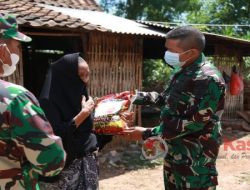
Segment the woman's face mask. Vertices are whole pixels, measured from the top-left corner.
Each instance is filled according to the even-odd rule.
[[[180,61],[180,55],[187,52],[188,51],[190,50],[188,50],[180,54],[179,53],[175,53],[168,51],[165,52],[164,59],[166,62],[167,63],[172,66],[175,67],[179,67],[183,66],[186,62],[187,61]]]
[[[0,61],[2,64],[3,73],[1,74],[0,75],[2,77],[6,77],[11,75],[12,74],[13,74],[16,69],[16,64],[17,64],[19,60],[19,56],[16,54],[10,54],[11,61],[11,65],[4,63],[0,58]]]

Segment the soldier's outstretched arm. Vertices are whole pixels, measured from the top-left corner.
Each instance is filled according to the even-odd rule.
[[[18,147],[21,147],[22,152],[24,153],[27,159],[28,164],[26,165],[32,166],[28,169],[33,173],[37,173],[44,176],[52,176],[56,175],[63,169],[65,162],[66,154],[63,148],[61,138],[54,135],[52,128],[50,124],[47,120],[43,111],[40,107],[38,102],[34,96],[30,92],[26,91],[26,92],[20,94],[16,97],[14,99],[8,107],[10,115],[9,119],[9,123],[12,128],[11,135]]]
[[[219,119],[217,118],[212,118],[212,114],[214,117],[216,112],[222,111],[223,108],[219,108],[223,101],[221,98],[224,93],[224,88],[225,87],[221,86],[212,79],[209,81],[203,96],[197,99],[195,92],[191,95],[194,99],[193,103],[187,106],[183,104],[176,110],[172,110],[166,105],[162,112],[161,120],[162,120],[161,124],[153,129],[152,132],[153,135],[157,135],[158,133],[162,134],[164,138],[169,139],[177,138],[181,136],[187,135],[198,131],[203,129],[206,124],[213,119]],[[179,112],[186,113],[183,115],[176,115],[176,116],[169,114],[175,111],[175,112]],[[181,110],[184,106],[188,107],[185,111]]]

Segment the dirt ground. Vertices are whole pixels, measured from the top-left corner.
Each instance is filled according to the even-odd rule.
[[[230,131],[224,133],[224,144],[220,146],[220,151],[219,156],[217,162],[217,166],[219,174],[219,185],[216,190],[250,190],[250,133],[239,131]],[[164,189],[162,173],[162,165],[158,164],[153,167],[129,170],[125,167],[101,167],[100,174],[100,190],[162,190]],[[234,139],[233,140],[231,144],[230,139]]]

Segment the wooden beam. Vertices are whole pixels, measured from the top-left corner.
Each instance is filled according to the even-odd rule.
[[[41,32],[22,32],[28,35],[37,36],[54,36],[58,37],[63,36],[61,37],[66,36],[81,36],[81,33],[55,33]]]

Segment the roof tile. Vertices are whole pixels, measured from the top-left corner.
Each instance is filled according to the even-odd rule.
[[[100,12],[91,10],[101,10],[94,0],[21,0],[0,0],[0,7],[1,13],[7,12],[11,14],[16,15],[18,23],[22,26],[28,26],[37,27],[50,28],[73,29],[97,30],[100,31],[128,34],[151,35],[162,36],[160,33],[148,30],[133,21],[121,18],[115,18],[114,20],[115,16]],[[63,12],[57,9],[61,8],[62,9],[66,9],[73,8],[73,13]],[[88,17],[79,17],[78,12],[82,15],[83,12]],[[104,20],[99,23],[95,23],[95,19],[99,21]],[[127,27],[128,22],[133,22],[128,25]],[[89,17],[93,17],[93,19],[89,19]]]

